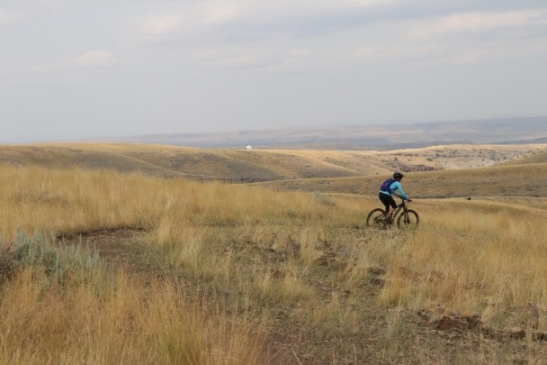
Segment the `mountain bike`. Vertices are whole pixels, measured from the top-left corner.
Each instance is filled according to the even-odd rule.
[[[374,208],[368,215],[366,221],[367,227],[375,227],[381,229],[385,229],[393,224],[393,222],[396,222],[398,228],[408,230],[416,229],[419,222],[419,217],[417,212],[407,208],[404,198],[402,202],[398,205],[391,218],[387,220],[385,208]]]

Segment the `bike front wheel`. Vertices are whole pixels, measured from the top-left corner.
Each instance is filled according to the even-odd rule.
[[[384,210],[380,208],[374,208],[368,215],[366,221],[366,225],[367,227],[385,229],[386,227],[386,221],[385,217]]]
[[[404,212],[400,214],[397,220],[397,227],[400,229],[409,230],[416,229],[418,225],[419,221],[419,217],[417,213],[417,212],[414,211],[409,209]]]

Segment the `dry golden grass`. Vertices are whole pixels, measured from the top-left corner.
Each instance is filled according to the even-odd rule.
[[[197,303],[190,304],[180,289],[180,283],[141,283],[121,273],[109,281],[99,278],[100,294],[83,284],[68,289],[46,284],[48,280],[43,274],[27,269],[2,290],[3,298],[0,307],[2,318],[0,322],[0,364],[73,364],[77,363],[104,364],[134,363],[139,364],[256,364],[260,355],[260,324],[243,316],[235,317],[224,311],[216,311],[215,320],[208,319],[209,314]],[[113,281],[109,287],[103,285]]]
[[[537,151],[537,152],[528,156],[523,157],[510,162],[511,163],[519,164],[540,163],[547,163],[547,151]]]
[[[283,224],[288,217],[299,224],[326,213],[328,207],[316,203],[313,196],[291,193],[271,195],[267,191],[227,185],[219,182],[201,183],[185,180],[166,180],[134,174],[121,175],[112,171],[50,170],[39,167],[3,167],[0,216],[3,241],[12,248],[21,242],[17,232],[42,232],[52,239],[58,235],[121,227],[147,228],[151,233],[147,242],[159,249],[167,250],[165,264],[174,267],[182,266],[198,279],[223,283],[234,280],[242,282],[248,295],[284,301],[309,296],[312,291],[299,281],[297,271],[280,283],[270,280],[267,272],[257,276],[253,284],[243,283],[244,277],[234,272],[228,256],[220,255],[217,246],[205,245],[205,239],[211,239],[209,231],[227,227]],[[91,282],[99,282],[100,292],[83,284],[68,288],[45,285],[49,280],[40,269],[30,266],[3,288],[2,323],[4,327],[0,357],[8,363],[70,363],[85,361],[93,363],[200,363],[245,364],[258,362],[260,329],[235,312],[235,318],[222,314],[225,309],[206,306],[202,315],[195,309],[189,321],[180,292],[165,303],[166,295],[174,289],[168,285],[135,283],[122,274],[117,276],[115,288],[108,289],[108,278],[90,278]],[[212,310],[219,311],[211,325],[199,318]]]
[[[547,362],[547,353],[533,335],[547,333],[547,259],[544,254],[547,202],[536,198],[533,203],[515,198],[416,200],[412,207],[421,214],[421,226],[414,232],[367,230],[363,225],[367,212],[378,205],[377,196],[307,192],[277,192],[259,187],[153,177],[134,173],[122,174],[109,170],[97,170],[2,166],[0,173],[0,235],[5,246],[21,247],[21,232],[45,234],[44,240],[75,233],[124,227],[147,229],[138,243],[145,256],[116,272],[88,258],[92,264],[63,264],[63,257],[79,257],[86,254],[59,248],[60,264],[43,259],[19,263],[14,276],[5,279],[0,288],[0,363],[20,364],[65,363],[244,364],[313,363],[506,363],[526,359],[533,363]],[[469,180],[519,176],[526,167],[509,167],[462,171],[447,179],[449,172],[415,173],[418,181],[450,180],[459,185]],[[444,318],[469,318],[475,315],[489,332],[465,332],[448,346],[438,323]],[[525,332],[528,343],[509,339],[516,326]],[[490,342],[481,342],[481,333],[497,333]],[[415,313],[428,313],[425,321]],[[1,257],[8,257],[12,251],[3,251]],[[408,192],[413,193],[409,178]],[[420,351],[413,350],[419,341]]]
[[[27,232],[39,231],[53,234],[61,232],[66,233],[102,228],[129,227],[156,228],[160,245],[172,235],[180,234],[187,224],[201,226],[223,226],[258,221],[274,223],[288,219],[306,220],[315,215],[322,215],[328,210],[328,206],[317,205],[313,196],[291,193],[272,195],[261,189],[249,189],[217,182],[202,183],[188,180],[162,179],[135,174],[121,174],[110,170],[94,172],[82,169],[52,170],[40,167],[2,167],[2,174],[0,178],[2,206],[0,210],[0,233],[6,240],[13,240],[19,228]]]
[[[213,179],[240,182],[272,180],[297,177],[330,176],[351,176],[369,167],[369,163],[365,161],[347,168],[332,162],[326,154],[289,151],[269,151],[223,150],[151,145],[109,144],[43,144],[26,146],[0,146],[0,162],[18,165],[40,165],[48,167],[68,168],[72,167],[91,168],[107,168],[123,172],[140,171],[151,175],[175,177],[183,176],[201,179]]]
[[[234,182],[247,182],[305,178],[332,178],[339,177],[388,175],[396,170],[407,171],[422,171],[484,167],[516,160],[526,162],[542,162],[540,156],[545,154],[545,145],[459,145],[388,151],[344,151],[264,149],[257,149],[250,151],[239,149],[207,149],[157,145],[76,143],[56,143],[32,145],[0,146],[0,163],[25,166],[36,165],[59,168],[106,168],[123,172],[137,171],[156,176],[179,177],[183,176],[200,179],[215,179]]]
[[[464,197],[483,198],[493,197],[500,198],[529,198],[533,201],[547,196],[547,164],[543,163],[531,164],[501,165],[483,168],[448,170],[406,173],[403,182],[404,189],[411,197],[428,199],[435,198]],[[307,191],[329,193],[376,195],[380,184],[391,174],[387,173],[383,175],[335,178],[300,179],[255,183],[259,186],[280,190]]]
[[[463,204],[459,201],[446,201],[442,203],[428,204],[437,213],[431,215],[427,225],[408,238],[398,254],[393,256],[388,277],[390,283],[383,291],[381,299],[385,304],[412,303],[413,307],[423,306],[428,301],[454,309],[461,313],[480,313],[492,310],[491,306],[502,308],[526,307],[528,303],[546,303],[547,273],[545,269],[547,263],[542,256],[544,250],[546,229],[542,222],[547,216],[545,211],[512,204],[501,204],[493,202],[470,202]]]

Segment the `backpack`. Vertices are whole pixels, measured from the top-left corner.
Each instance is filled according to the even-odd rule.
[[[391,184],[396,181],[395,179],[391,178],[388,179],[382,183],[381,188],[380,186],[380,191],[390,193],[388,194],[392,194],[392,190],[390,188]]]

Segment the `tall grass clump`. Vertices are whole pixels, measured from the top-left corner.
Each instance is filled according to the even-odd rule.
[[[48,235],[63,233],[76,233],[88,230],[134,227],[157,230],[159,243],[173,241],[183,228],[188,226],[221,227],[236,226],[242,224],[284,224],[289,221],[293,224],[305,224],[311,221],[327,223],[333,221],[343,226],[355,216],[351,211],[317,201],[312,194],[290,192],[276,193],[262,188],[232,185],[219,182],[200,182],[183,179],[166,179],[133,173],[124,174],[108,170],[90,170],[80,169],[58,170],[35,167],[25,167],[1,166],[0,183],[3,187],[0,193],[0,234],[9,241],[15,240],[19,230],[29,233],[40,231]]]
[[[42,364],[47,363],[64,364],[85,363],[102,364],[125,363],[184,364],[262,364],[261,335],[263,322],[259,318],[235,315],[228,302],[222,302],[213,296],[200,299],[201,294],[183,292],[181,283],[175,281],[133,278],[123,271],[111,272],[102,264],[96,253],[88,252],[77,245],[64,247],[51,243],[42,233],[31,236],[21,233],[14,245],[1,254],[10,256],[15,265],[11,267],[14,272],[0,285],[0,364]]]
[[[82,287],[65,290],[49,285],[45,290],[42,282],[46,280],[45,274],[26,269],[18,277],[3,288],[0,303],[0,364],[42,364],[46,363],[65,364],[83,363],[104,364],[135,363],[166,364],[262,364],[261,322],[248,317],[232,314],[219,305],[218,311],[211,313],[203,303],[189,301],[180,289],[180,283],[150,282],[146,285],[121,273],[116,276],[117,285],[108,289],[103,295],[98,295]],[[219,303],[213,297],[207,299]]]
[[[40,233],[31,236],[21,231],[15,245],[12,249],[12,256],[21,269],[31,268],[34,270],[42,271],[49,279],[62,285],[71,283],[77,280],[90,280],[101,268],[101,262],[97,252],[92,252],[83,249],[81,244],[65,246],[54,246],[46,236]]]
[[[527,312],[530,305],[544,308],[547,304],[547,259],[544,254],[547,226],[543,224],[545,217],[524,207],[506,206],[493,202],[477,202],[467,206],[452,204],[452,209],[447,210],[439,205],[433,205],[435,213],[419,230],[406,236],[404,245],[395,248],[387,263],[388,268],[387,281],[379,300],[388,306],[404,305],[413,307],[442,306],[448,312],[452,311],[464,314],[479,314],[486,323],[506,325],[512,321],[501,323],[498,318],[505,317],[506,321],[510,316],[502,314],[513,311],[515,322],[519,311]]]

